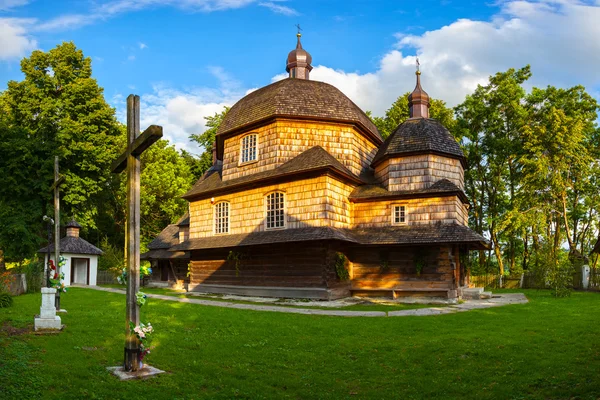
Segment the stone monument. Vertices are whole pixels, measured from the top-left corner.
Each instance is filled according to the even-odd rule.
[[[56,288],[47,288],[45,287],[41,289],[42,297],[42,303],[39,315],[35,317],[34,326],[35,331],[44,330],[61,330],[63,326],[61,323],[61,318],[56,315],[55,298],[56,292]]]

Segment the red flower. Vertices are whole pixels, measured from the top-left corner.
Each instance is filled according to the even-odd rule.
[[[55,272],[53,280],[54,279],[58,279],[58,274],[56,273]]]

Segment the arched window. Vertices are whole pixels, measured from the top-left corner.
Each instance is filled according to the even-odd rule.
[[[285,228],[285,194],[281,192],[274,192],[266,196],[266,229]]]
[[[244,163],[257,160],[257,148],[258,134],[248,134],[250,135],[243,136],[241,140],[240,151],[240,163]]]
[[[215,203],[214,208],[214,230],[215,234],[225,234],[229,233],[229,203],[225,201]]]

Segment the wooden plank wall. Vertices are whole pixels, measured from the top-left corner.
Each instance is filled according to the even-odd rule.
[[[357,175],[368,168],[377,151],[377,147],[350,125],[331,123],[278,119],[274,123],[255,129],[225,140],[224,148],[223,171],[222,177],[224,181],[273,169],[297,156],[303,152],[317,145],[322,147]],[[239,165],[241,136],[248,133],[258,133],[258,161]]]
[[[333,257],[335,253],[329,246],[318,243],[305,244],[241,247],[235,250],[241,257],[237,272],[234,260],[227,260],[228,250],[193,252],[190,271],[190,285],[200,284],[250,286],[333,288],[350,284],[339,281],[333,263]]]
[[[342,228],[349,227],[352,214],[352,204],[348,201],[348,197],[353,188],[329,176],[324,175],[319,177],[274,185],[221,196],[214,196],[214,204],[223,201],[229,201],[230,223],[230,234],[245,233],[264,230],[265,208],[265,196],[274,191],[281,191],[285,193],[287,230],[311,226],[332,226]],[[190,203],[190,238],[196,238],[213,236],[214,225],[213,204],[209,198]]]
[[[348,257],[352,265],[351,269],[352,289],[435,289],[448,290],[454,288],[454,276],[455,270],[452,265],[452,261],[449,257],[449,246],[432,246],[428,247],[357,247],[348,251]],[[417,275],[415,260],[418,256],[426,263],[420,275]],[[388,263],[387,267],[383,266],[386,259]]]
[[[405,205],[407,213],[409,225],[441,223],[457,223],[466,225],[467,223],[464,207],[460,201],[456,196],[448,196],[446,197],[440,197],[419,199],[397,200],[382,201],[365,203],[355,203],[354,208],[353,227],[363,228],[372,227],[381,227],[390,226],[392,221],[392,205]]]
[[[412,190],[424,189],[427,188],[440,179],[448,179],[459,187],[464,189],[464,172],[461,164],[459,160],[437,155],[426,154],[404,157],[390,158],[387,166],[378,167],[378,175],[383,179],[387,176],[389,180],[387,187],[389,191]]]

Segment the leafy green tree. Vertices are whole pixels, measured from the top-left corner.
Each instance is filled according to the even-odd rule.
[[[110,165],[116,155],[116,139],[119,133],[114,110],[106,102],[103,96],[103,90],[92,77],[91,60],[71,42],[65,42],[47,52],[35,51],[20,63],[24,78],[21,82],[8,81],[8,88],[2,95],[2,106],[7,112],[11,126],[18,126],[36,153],[41,151],[43,155],[43,164],[38,173],[28,177],[21,184],[42,187],[41,181],[50,183],[53,177],[51,170],[46,164],[53,162],[54,154],[59,156],[61,172],[67,178],[62,188],[63,215],[75,216],[83,225],[94,227],[98,209],[98,196],[110,178]]]
[[[204,150],[200,157],[199,166],[200,175],[207,171],[213,165],[212,156],[213,145],[215,141],[215,137],[217,130],[226,114],[229,110],[229,107],[224,107],[220,113],[216,113],[212,116],[205,117],[206,121],[207,130],[200,134],[194,134],[190,135],[190,139],[198,143]]]
[[[466,100],[455,108],[457,116],[456,136],[460,138],[471,169],[465,173],[465,186],[467,193],[473,202],[472,224],[479,233],[488,232],[494,246],[494,251],[501,275],[505,269],[502,251],[502,243],[505,238],[508,243],[508,255],[511,271],[515,270],[517,245],[516,232],[510,230],[514,227],[504,224],[508,211],[512,209],[518,187],[519,173],[516,161],[521,148],[520,133],[526,121],[527,113],[523,105],[526,92],[521,85],[531,76],[530,68],[527,66],[519,70],[511,69],[503,73],[490,77],[488,85],[484,86],[479,85],[473,94],[468,96]],[[480,252],[480,264],[484,255]]]

